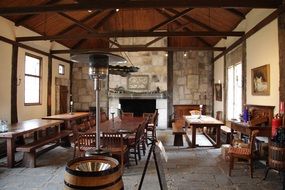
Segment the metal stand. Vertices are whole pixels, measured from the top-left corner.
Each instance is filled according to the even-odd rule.
[[[163,186],[161,176],[159,170],[158,164],[155,152],[155,145],[156,147],[155,143],[158,141],[155,139],[153,139],[149,151],[145,166],[144,167],[143,173],[142,175],[138,189],[138,190],[142,190],[141,189],[143,182],[146,172],[150,159],[152,153],[153,153],[153,157],[155,162],[156,169],[159,181],[160,189],[163,190]]]

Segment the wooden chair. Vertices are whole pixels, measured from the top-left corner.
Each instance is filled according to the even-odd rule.
[[[120,160],[121,168],[122,174],[123,172],[125,161],[125,156],[128,160],[128,149],[127,145],[124,144],[124,140],[123,135],[122,133],[113,133],[105,132],[107,133],[103,133],[102,141],[103,143],[103,149],[104,149],[111,153],[111,155],[119,159]]]
[[[144,122],[140,124],[135,134],[128,137],[128,142],[129,154],[129,158],[134,158],[135,160],[136,166],[137,164],[137,155],[140,161],[141,159],[141,155],[140,153],[141,147],[144,152],[144,156],[145,154],[145,148],[146,150],[144,139],[144,133],[146,122]],[[131,156],[134,155],[133,157]]]
[[[100,122],[104,122],[108,120],[108,118],[106,112],[100,112]]]
[[[201,115],[201,111],[199,110],[191,110],[189,111],[190,115]]]
[[[81,133],[83,134],[79,134],[75,142],[74,143],[74,153],[73,158],[79,157],[83,157],[85,152],[86,151],[91,149],[95,149],[96,147],[96,134],[94,133]]]
[[[134,117],[134,113],[130,112],[122,112],[122,116],[123,120],[125,118],[130,118]]]
[[[229,176],[231,176],[231,171],[234,167],[234,160],[235,158],[239,158],[248,160],[250,167],[250,175],[252,179],[253,177],[253,163],[255,144],[255,139],[259,131],[260,130],[253,130],[250,136],[250,141],[249,146],[245,148],[235,147],[230,147],[228,153],[230,158],[229,171]]]
[[[152,140],[156,138],[156,127],[158,123],[158,110],[155,110],[155,111],[147,124],[145,128],[145,134],[146,144],[149,145],[151,144]],[[148,141],[149,139],[150,143]]]

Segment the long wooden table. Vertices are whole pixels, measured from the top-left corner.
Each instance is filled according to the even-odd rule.
[[[139,125],[139,124],[143,122],[145,118],[141,117],[124,118],[120,119],[119,117],[115,117],[114,120],[110,119],[104,122],[100,123],[100,132],[105,132],[124,133],[134,133],[137,129]],[[89,131],[95,131],[95,128],[93,128]]]
[[[210,116],[207,116],[203,115],[200,117],[199,118],[188,115],[189,116],[184,116],[185,123],[190,127],[192,127],[192,141],[190,147],[193,148],[200,145],[197,145],[196,142],[196,129],[198,128],[205,127],[209,127],[216,128],[216,139],[214,140],[209,136],[205,133],[203,133],[210,141],[213,145],[214,147],[219,148],[221,143],[220,142],[220,128],[224,123]]]
[[[18,136],[22,136],[22,135],[39,131],[44,130],[51,127],[59,126],[59,125],[64,122],[60,120],[49,120],[37,119],[34,119],[30,120],[24,121],[9,125],[7,126],[8,131],[6,132],[0,133],[0,138],[2,139],[6,139],[7,141],[7,167],[14,167],[15,161],[15,140]]]
[[[87,112],[74,112],[72,113],[59,114],[55,115],[42,117],[42,119],[53,120],[63,120],[65,124],[65,127],[68,129],[72,129],[71,124],[71,122],[77,119],[84,118],[85,118],[89,117],[91,113]]]

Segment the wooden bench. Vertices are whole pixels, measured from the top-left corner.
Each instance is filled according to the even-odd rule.
[[[186,129],[182,127],[184,126],[180,124],[182,123],[177,123],[173,122],[172,125],[172,133],[174,136],[174,146],[183,146],[183,135],[186,135]]]
[[[36,167],[36,157],[45,152],[54,148],[59,145],[60,145],[60,139],[68,136],[73,132],[70,130],[64,130],[57,133],[53,134],[27,144],[20,146],[16,148],[16,151],[24,152],[23,162],[24,162],[25,167]],[[37,152],[36,150],[40,148],[54,142],[56,143],[42,150]]]
[[[223,127],[222,125],[220,129],[221,131],[221,138],[222,142],[226,144],[230,144],[231,143],[230,141],[231,137],[230,139],[231,133],[231,128],[225,125],[223,125]]]

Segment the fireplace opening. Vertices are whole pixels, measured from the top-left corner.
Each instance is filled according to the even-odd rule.
[[[135,117],[142,116],[144,112],[151,113],[152,113],[155,111],[156,107],[156,100],[154,99],[119,99],[119,101],[121,105],[121,110],[124,112],[133,112]]]

